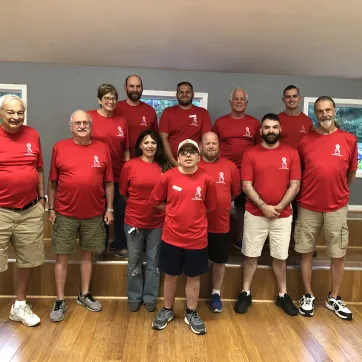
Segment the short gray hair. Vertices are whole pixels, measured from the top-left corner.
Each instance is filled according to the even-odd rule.
[[[69,122],[69,126],[70,125],[72,124],[74,115],[79,112],[82,112],[86,114],[88,119],[90,123],[92,123],[92,119],[88,112],[85,111],[81,109],[79,109],[75,111],[71,114]]]
[[[9,102],[13,100],[18,100],[22,105],[25,111],[26,107],[26,105],[24,101],[18,96],[14,94],[8,94],[1,97],[0,98],[0,109],[2,109],[5,103]]]
[[[246,97],[246,101],[248,101],[248,95],[245,89],[238,87],[232,90],[234,91],[231,92],[230,99],[231,101],[233,98],[233,96],[234,92],[240,90],[244,92]]]

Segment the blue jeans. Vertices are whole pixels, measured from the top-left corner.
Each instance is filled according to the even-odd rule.
[[[124,229],[127,237],[128,251],[128,302],[155,303],[159,293],[160,273],[158,268],[161,240],[162,228],[150,229],[137,229],[137,232],[131,235],[127,232],[133,227],[125,224]],[[142,271],[142,255],[144,240],[146,243],[146,257],[147,263],[144,278]]]
[[[124,230],[124,219],[126,203],[124,199],[120,194],[119,189],[119,183],[114,183],[114,199],[113,203],[114,215],[114,245],[116,250],[122,250],[127,249],[127,243],[126,236]],[[109,230],[109,225],[106,225],[106,230],[105,249],[107,250],[108,246]]]

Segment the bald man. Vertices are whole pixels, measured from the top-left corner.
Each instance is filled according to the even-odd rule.
[[[231,109],[230,113],[216,120],[212,130],[218,135],[220,143],[220,154],[235,163],[240,171],[242,157],[245,151],[261,141],[260,132],[260,124],[258,120],[250,115],[246,114],[246,110],[248,103],[248,94],[243,88],[237,88],[232,91],[229,102]],[[235,247],[241,251],[242,242],[246,195],[242,192],[239,197],[234,200],[234,204],[236,211],[235,219],[237,239]]]
[[[76,242],[78,234],[82,258],[80,267],[81,277],[80,292],[76,302],[92,311],[100,312],[102,308],[101,304],[93,298],[89,290],[93,263],[92,254],[103,250],[106,233],[105,224],[109,225],[113,220],[113,209],[114,187],[112,167],[110,153],[105,143],[91,139],[92,125],[91,117],[86,111],[78,110],[71,115],[69,126],[73,137],[54,144],[48,186],[49,208],[49,220],[53,226],[53,251],[57,254],[55,268],[55,278],[57,297],[50,315],[51,321],[58,322],[64,319],[64,314],[68,308],[64,298],[64,286],[66,281],[68,260],[70,255],[76,250]]]
[[[230,227],[230,216],[231,202],[241,193],[241,182],[239,172],[237,166],[231,161],[226,158],[219,157],[219,143],[218,136],[213,132],[208,132],[203,135],[201,143],[201,158],[198,166],[205,171],[212,177],[216,184],[216,199],[217,205],[215,210],[207,212],[208,222],[208,249],[209,259],[212,263],[212,276],[213,288],[211,298],[211,312],[222,312],[222,304],[220,294],[225,272],[225,264],[228,260],[228,252],[229,246],[228,239],[228,235]]]
[[[6,271],[8,267],[8,245],[11,240],[15,252],[17,268],[16,279],[16,302],[12,305],[9,319],[20,322],[27,326],[35,326],[40,323],[40,319],[25,302],[32,269],[44,263],[43,218],[45,204],[43,162],[39,133],[36,130],[23,124],[25,117],[25,104],[20,98],[14,95],[6,95],[0,99],[0,231],[0,272]]]
[[[157,116],[154,108],[140,100],[143,92],[143,82],[139,75],[130,75],[125,79],[124,89],[128,98],[124,100],[117,102],[115,113],[122,116],[127,120],[128,126],[129,146],[131,158],[135,157],[135,145],[138,137],[141,132],[148,129],[151,129],[158,133],[158,127]]]

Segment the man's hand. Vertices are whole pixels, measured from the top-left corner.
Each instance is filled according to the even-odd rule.
[[[48,219],[51,224],[54,225],[56,218],[56,214],[54,210],[50,210],[49,213],[49,217]]]
[[[280,215],[280,213],[276,210],[274,206],[265,204],[260,208],[266,218],[271,219],[275,219],[279,217]]]
[[[274,206],[273,206],[276,211],[280,214],[284,209],[284,207],[279,203],[278,205]]]
[[[105,223],[108,225],[109,225],[113,222],[114,218],[113,213],[112,211],[106,211],[104,218]]]

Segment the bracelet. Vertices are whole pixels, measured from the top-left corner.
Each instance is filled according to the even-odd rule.
[[[107,210],[105,211],[109,212],[113,212],[114,210],[115,209],[107,208]]]
[[[55,211],[55,208],[48,208],[48,211]]]

